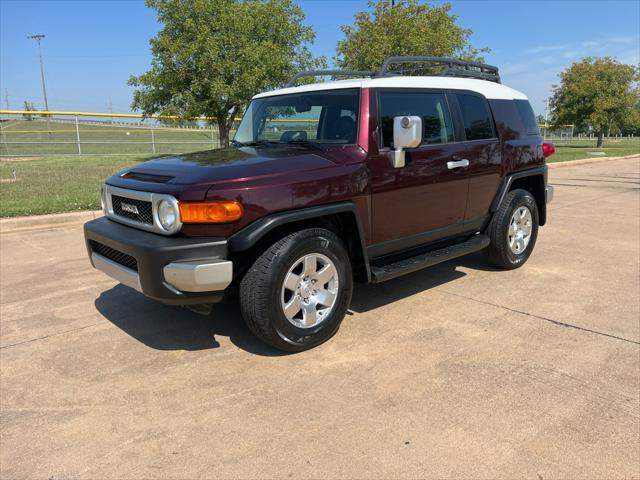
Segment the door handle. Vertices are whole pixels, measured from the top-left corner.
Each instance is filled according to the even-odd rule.
[[[465,159],[461,159],[463,160],[453,161],[448,161],[447,164],[448,169],[463,168],[468,167],[470,163],[469,164],[469,160]]]

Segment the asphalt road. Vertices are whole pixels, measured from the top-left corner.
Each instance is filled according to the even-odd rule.
[[[253,339],[242,323],[236,306],[218,306],[210,319],[179,308],[158,305],[89,268],[79,221],[54,225],[4,222],[1,235],[0,412],[0,478],[190,478],[233,477],[272,478],[589,478],[640,478],[640,203],[640,158],[556,167],[549,174],[557,188],[548,225],[541,230],[534,254],[525,267],[509,272],[491,270],[477,254],[380,285],[357,287],[352,308],[339,333],[328,344],[299,355],[281,355]]]

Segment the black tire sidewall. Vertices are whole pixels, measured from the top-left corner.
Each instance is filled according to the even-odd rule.
[[[325,341],[336,333],[351,301],[352,289],[352,275],[349,258],[344,247],[337,237],[329,231],[315,229],[302,231],[280,250],[272,265],[274,274],[268,279],[269,298],[270,304],[267,309],[271,325],[281,340],[295,348],[309,348]],[[309,253],[318,253],[326,256],[335,264],[339,278],[339,288],[336,303],[328,316],[319,324],[310,328],[301,328],[294,325],[287,319],[282,309],[281,302],[282,288],[286,274],[297,260]]]
[[[519,266],[527,261],[534,248],[537,238],[539,223],[539,217],[537,205],[533,196],[528,192],[524,190],[513,191],[513,195],[509,203],[509,207],[506,211],[506,215],[501,220],[501,224],[498,233],[504,243],[504,248],[505,256],[509,263],[514,266]],[[532,219],[532,229],[530,241],[524,251],[519,254],[514,253],[509,246],[508,237],[508,231],[511,219],[515,211],[522,206],[527,207],[531,213]]]

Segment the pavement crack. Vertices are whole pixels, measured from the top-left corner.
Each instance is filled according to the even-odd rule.
[[[561,327],[571,328],[601,336],[608,337],[617,340],[638,345],[640,345],[640,342],[622,337],[595,330],[552,319],[524,311],[512,308],[486,301],[477,299],[456,293],[441,289],[439,290],[444,293],[494,307],[542,320]]]
[[[104,322],[99,322],[92,324],[67,330],[60,332],[56,332],[51,334],[22,341],[11,344],[4,345],[0,346],[0,349],[4,349],[7,348],[21,345],[41,340],[56,336],[62,335],[73,332],[78,331],[85,329],[102,324]]]

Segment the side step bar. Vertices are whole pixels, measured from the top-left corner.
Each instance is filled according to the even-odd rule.
[[[485,235],[479,234],[472,237],[467,241],[412,257],[379,267],[373,266],[371,268],[372,277],[371,282],[378,283],[431,266],[462,256],[484,249],[490,244],[490,238]]]

